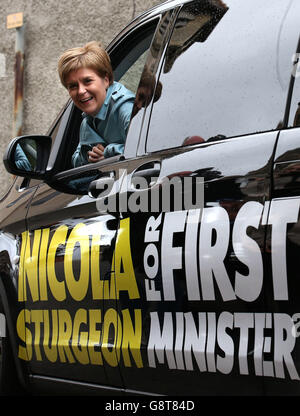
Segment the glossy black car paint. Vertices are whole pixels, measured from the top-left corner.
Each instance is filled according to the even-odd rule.
[[[26,390],[48,388],[55,394],[59,392],[106,394],[230,395],[299,394],[300,363],[298,337],[285,336],[278,331],[280,319],[291,318],[298,313],[299,296],[298,271],[299,239],[297,207],[299,196],[299,168],[300,164],[299,127],[289,125],[287,111],[293,92],[287,88],[282,92],[287,101],[282,102],[282,125],[276,123],[273,131],[247,131],[237,137],[216,136],[215,140],[203,141],[201,131],[188,131],[190,135],[200,134],[196,143],[150,151],[147,142],[156,116],[154,99],[132,119],[123,159],[108,160],[91,168],[87,166],[71,170],[60,169],[68,138],[66,133],[75,130],[71,123],[77,114],[70,104],[49,133],[55,140],[48,166],[53,168],[53,179],[44,183],[18,177],[1,201],[0,238],[0,299],[4,308],[20,379]],[[125,170],[129,182],[135,173],[158,165],[157,187],[164,186],[165,181],[174,177],[201,177],[204,181],[204,206],[193,209],[170,212],[129,213],[99,213],[96,199],[86,194],[67,193],[71,182],[88,173],[95,179],[113,173],[116,181],[121,180],[121,172]],[[172,76],[164,65],[170,39],[182,6],[189,2],[169,1],[138,18],[123,31],[108,48],[114,61],[120,59],[120,45],[152,21],[158,24],[150,52],[157,77],[163,81]],[[225,2],[199,1],[192,2],[192,8],[222,5],[213,16],[212,28],[206,26],[178,50],[178,56],[184,55],[191,45],[200,45],[226,16]],[[105,345],[90,345],[90,354],[79,348],[76,355],[71,347],[79,343],[79,338],[72,338],[73,322],[80,310],[81,337],[88,332],[88,319],[94,319],[89,331],[105,339]],[[31,249],[29,257],[36,269],[32,276],[39,276],[39,287],[22,285],[27,294],[20,302],[20,267],[24,267],[26,245]],[[61,319],[60,333],[66,336],[67,344],[45,354],[43,340],[49,346],[51,334],[42,328],[41,322],[51,323],[51,319]],[[84,273],[84,268],[90,270],[89,283],[84,294],[71,290],[64,280],[65,273],[73,273],[77,282]],[[25,355],[24,333],[15,331],[20,312],[33,339],[28,344],[29,360],[19,360],[20,346]],[[158,267],[154,278],[146,274],[145,267],[151,270],[153,263],[147,263],[146,252],[149,245],[158,255]],[[131,286],[122,291],[118,286],[120,277],[132,263]],[[63,233],[58,243],[49,267],[49,243],[59,230]],[[101,285],[92,286],[92,272],[99,266]],[[168,124],[159,126],[162,135],[158,142],[164,143]],[[189,128],[189,113],[182,112],[182,122]],[[205,266],[205,256],[210,257],[215,247],[216,258]],[[57,281],[49,287],[49,276],[55,270]],[[111,328],[102,324],[107,312],[110,318]],[[239,239],[240,224],[248,225],[242,233],[244,240]],[[119,245],[127,255],[116,259]],[[161,343],[154,339],[160,332],[165,334]],[[78,244],[77,238],[82,230],[84,244]],[[289,218],[285,207],[296,207]],[[157,299],[149,301],[150,286]],[[177,141],[183,144],[186,138],[178,133]],[[279,27],[285,16],[276,15]],[[47,274],[48,287],[40,284]],[[67,255],[72,268],[66,272]],[[27,316],[24,311],[40,311]],[[261,274],[261,281],[257,282],[256,272]],[[196,226],[192,221],[192,215],[196,215]],[[101,266],[94,260],[98,255]],[[223,318],[226,324],[222,331]]]

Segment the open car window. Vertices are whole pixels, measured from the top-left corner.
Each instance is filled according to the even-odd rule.
[[[109,51],[114,74],[114,80],[120,82],[129,90],[136,94],[137,89],[154,33],[156,29],[159,19],[157,18],[149,23],[145,27],[137,28],[122,41],[111,51]],[[63,115],[57,126],[52,132],[56,136],[53,147],[58,147],[65,150],[57,153],[57,149],[51,154],[56,158],[55,163],[58,165],[57,172],[61,172],[73,169],[71,161],[72,156],[76,149],[79,142],[79,132],[82,119],[82,112],[70,102],[69,106]],[[52,161],[50,156],[50,165],[53,165],[54,161]]]

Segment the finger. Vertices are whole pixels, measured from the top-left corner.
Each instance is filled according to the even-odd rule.
[[[96,147],[102,151],[104,151],[104,149],[105,149],[103,145],[99,143]]]
[[[99,154],[92,151],[89,151],[88,154],[88,160],[91,162],[96,162],[104,158],[103,154]]]
[[[92,148],[92,152],[95,154],[99,155],[103,155],[104,147],[103,149],[103,150],[102,150],[96,146],[95,146]]]
[[[99,161],[105,158],[103,157],[105,156],[99,156],[95,157],[89,156],[89,162],[90,162],[94,163]]]

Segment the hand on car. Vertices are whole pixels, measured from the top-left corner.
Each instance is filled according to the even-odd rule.
[[[91,151],[88,152],[88,161],[94,163],[104,159],[104,146],[101,144],[97,144],[99,145],[94,146]]]

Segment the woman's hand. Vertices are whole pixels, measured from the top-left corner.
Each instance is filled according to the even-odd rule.
[[[100,144],[97,144],[99,145],[93,147],[91,151],[88,152],[88,161],[94,163],[104,159],[104,146]]]

